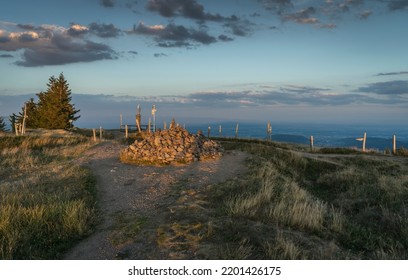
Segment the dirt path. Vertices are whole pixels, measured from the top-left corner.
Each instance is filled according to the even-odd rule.
[[[178,184],[190,185],[189,187],[198,188],[225,181],[247,171],[244,164],[247,154],[238,151],[228,152],[220,159],[215,161],[197,162],[188,165],[157,167],[127,165],[118,161],[119,151],[125,147],[114,141],[108,141],[100,144],[91,149],[80,159],[80,163],[90,168],[96,177],[99,196],[99,209],[102,220],[93,234],[78,244],[66,254],[65,259],[89,259],[93,260],[104,259],[121,259],[125,258],[148,259],[164,259],[169,257],[157,247],[154,232],[149,233],[143,235],[144,240],[135,237],[143,226],[145,220],[153,221],[156,225],[166,218],[161,206],[164,199],[168,202],[170,190]],[[175,197],[171,199],[177,200],[179,198]]]

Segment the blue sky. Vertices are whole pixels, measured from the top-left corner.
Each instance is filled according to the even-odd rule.
[[[77,125],[87,126],[117,121],[120,112],[132,120],[135,106],[140,103],[146,114],[154,103],[158,109],[158,118],[166,119],[174,116],[184,122],[196,122],[237,120],[285,122],[368,123],[405,123],[408,115],[408,0],[209,0],[102,0],[38,1],[4,0],[0,5],[0,116],[18,112],[26,99],[45,89],[49,77],[63,72],[74,94],[74,103],[82,113]]]

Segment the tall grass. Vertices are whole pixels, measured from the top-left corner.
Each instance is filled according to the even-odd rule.
[[[330,157],[330,161],[316,159],[305,158],[288,148],[266,143],[230,142],[223,146],[229,149],[240,149],[251,154],[248,174],[239,178],[213,187],[207,194],[215,209],[211,218],[212,230],[205,240],[214,251],[207,250],[205,257],[214,258],[225,258],[226,252],[230,258],[295,259],[406,259],[408,255],[408,213],[407,209],[408,193],[408,168],[402,160],[390,160],[368,155],[354,155],[346,157]],[[236,251],[236,256],[229,256]]]
[[[75,136],[69,137],[43,137],[39,136],[31,137],[20,137],[9,136],[0,138],[0,259],[58,259],[75,241],[90,233],[95,220],[95,183],[90,171],[73,164],[72,160],[90,147],[87,138]]]
[[[176,182],[161,204],[156,207],[159,213],[166,213],[162,219],[149,220],[148,229],[141,229],[141,236],[154,236],[161,255],[171,258],[228,259],[408,259],[408,252],[408,162],[402,157],[395,158],[371,154],[352,153],[341,150],[315,151],[312,158],[304,156],[305,147],[278,143],[247,140],[219,139],[226,150],[241,150],[250,154],[247,162],[248,172],[226,182],[199,188],[185,181]]]
[[[323,229],[326,225],[333,228],[341,228],[341,213],[331,208],[324,202],[314,197],[294,181],[282,176],[278,171],[271,163],[267,162],[261,167],[257,176],[261,178],[259,187],[252,193],[245,193],[233,196],[225,202],[231,215],[240,216],[259,219],[266,222],[271,221],[305,230],[318,231]]]

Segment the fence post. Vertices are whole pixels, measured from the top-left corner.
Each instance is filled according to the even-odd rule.
[[[310,136],[310,148],[312,152],[314,149],[314,137],[312,136]]]
[[[272,127],[270,121],[268,121],[267,128],[267,132],[268,140],[271,141],[272,131]]]
[[[26,131],[26,127],[27,111],[27,106],[28,105],[24,104],[24,113],[22,125],[21,130],[21,135],[25,135]]]
[[[223,126],[219,125],[219,135],[221,138],[222,134],[222,127]]]
[[[238,138],[238,135],[239,125],[237,122],[236,127],[235,134],[235,138]]]
[[[363,146],[362,151],[365,152],[366,152],[366,132],[364,132],[363,142]]]
[[[121,113],[120,115],[120,130],[122,128],[123,122],[123,117]]]
[[[137,127],[139,133],[141,133],[141,129],[140,124],[138,119],[136,119],[136,123]]]
[[[99,134],[100,141],[102,141],[102,136],[103,138],[102,133],[102,128],[100,125]]]
[[[127,140],[128,136],[128,125],[125,125],[125,137]]]
[[[208,126],[208,138],[210,138],[211,128],[212,127]]]
[[[163,130],[167,130],[167,125],[166,121],[164,121],[163,126]]]
[[[396,142],[396,135],[393,135],[393,150],[392,150],[394,155],[398,154],[397,153],[397,149],[396,145],[397,147]]]
[[[93,132],[93,141],[96,142],[97,141],[96,138],[96,130],[94,127]]]

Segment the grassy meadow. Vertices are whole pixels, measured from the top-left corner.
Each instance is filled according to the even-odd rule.
[[[0,138],[0,259],[59,259],[65,251],[77,241],[90,233],[95,222],[96,212],[95,180],[89,170],[80,167],[72,162],[91,145],[88,138],[82,136],[65,134],[63,135],[21,136],[5,135]]]
[[[251,155],[247,163],[250,172],[222,184],[212,185],[202,190],[185,189],[180,184],[171,195],[180,195],[177,205],[163,205],[172,208],[168,215],[169,223],[160,227],[157,231],[158,244],[163,248],[181,252],[194,251],[194,257],[200,259],[408,259],[408,159],[401,157],[392,158],[379,155],[368,155],[358,154],[331,156],[327,158],[318,152],[311,154],[317,158],[305,158],[306,147],[256,141],[223,141],[222,145],[228,150],[243,150]],[[178,258],[192,257],[181,253]]]
[[[113,245],[131,241],[142,242],[148,236],[155,236],[156,245],[164,254],[175,259],[408,259],[408,158],[405,150],[399,150],[399,156],[387,156],[376,154],[365,154],[345,149],[323,149],[308,153],[308,147],[295,145],[254,140],[218,139],[226,151],[240,150],[249,154],[247,162],[248,172],[220,184],[209,185],[202,189],[193,188],[191,182],[181,181],[174,184],[171,191],[157,206],[158,223],[133,213],[122,213],[117,222],[113,238]],[[89,136],[67,134],[63,135],[21,136],[4,135],[0,139],[0,259],[59,259],[67,249],[92,232],[97,221],[96,207],[97,201],[95,181],[91,172],[75,163],[78,157],[92,145]]]

